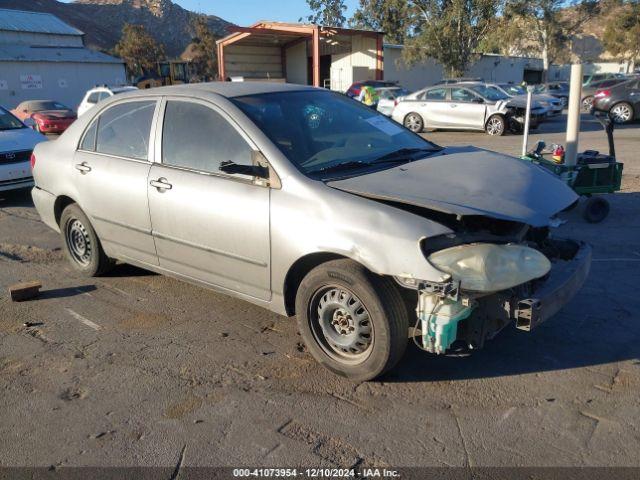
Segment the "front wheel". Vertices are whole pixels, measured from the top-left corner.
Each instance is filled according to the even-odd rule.
[[[415,133],[421,133],[424,128],[424,122],[422,117],[418,113],[412,112],[407,115],[404,120],[404,126],[410,130]]]
[[[488,135],[495,136],[500,136],[504,135],[505,131],[505,122],[504,118],[500,115],[492,115],[488,120],[485,127],[485,130]]]
[[[408,312],[395,284],[391,280],[377,276],[355,262],[346,259],[327,262],[313,269],[301,282],[296,298],[296,307],[298,326],[302,337],[311,355],[322,365],[334,373],[355,381],[366,381],[374,379],[391,369],[403,356],[408,340]]]
[[[114,261],[106,255],[94,230],[88,218],[77,204],[71,204],[64,209],[61,216],[59,224],[64,246],[65,253],[74,269],[85,276],[92,277],[105,273],[113,267]]]

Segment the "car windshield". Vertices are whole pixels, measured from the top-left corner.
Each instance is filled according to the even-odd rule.
[[[358,175],[397,162],[411,161],[437,151],[441,148],[404,128],[381,114],[345,96],[329,91],[308,90],[304,91],[267,93],[237,97],[231,99],[274,143],[299,170],[310,177],[324,180],[330,178]]]
[[[411,93],[407,89],[401,88],[388,88],[384,89],[377,90],[381,98],[394,99],[403,96],[409,95]]]
[[[58,102],[54,101],[35,101],[30,103],[31,111],[38,112],[38,111],[55,110],[69,110],[69,108],[62,104]]]
[[[507,95],[495,88],[492,88],[488,86],[482,85],[473,85],[469,88],[484,98],[491,101],[497,101],[506,99],[510,98]]]
[[[10,130],[15,129],[26,128],[24,124],[9,112],[1,107],[0,108],[0,131],[5,130]]]
[[[504,90],[510,95],[526,95],[527,93],[526,89],[523,87],[519,85],[506,84],[505,86],[504,84],[500,86]]]

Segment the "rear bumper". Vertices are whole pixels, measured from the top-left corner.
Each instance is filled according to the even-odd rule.
[[[34,187],[32,190],[32,198],[37,211],[44,223],[55,231],[59,232],[59,227],[55,218],[55,203],[56,197],[52,194],[38,187]]]
[[[587,279],[590,269],[592,253],[591,247],[585,243],[580,243],[579,248],[573,259],[556,263],[552,268],[548,278],[529,298],[519,299],[515,312],[516,328],[526,331],[530,331],[553,316],[567,303],[571,300]]]
[[[32,187],[34,184],[33,177],[24,177],[15,179],[0,181],[0,191],[4,191],[15,190]]]
[[[64,124],[53,124],[39,125],[39,131],[42,133],[63,133],[71,124],[72,123],[68,123]]]
[[[10,163],[0,164],[0,191],[5,191],[31,187],[34,185],[31,169],[29,161],[20,161],[15,163]]]

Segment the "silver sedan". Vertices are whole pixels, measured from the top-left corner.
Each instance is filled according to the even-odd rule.
[[[397,122],[417,133],[427,129],[447,129],[484,131],[491,136],[500,136],[509,131],[516,133],[522,131],[526,104],[512,99],[507,95],[482,83],[472,82],[447,85],[440,85],[424,89],[402,98],[393,110],[391,117]],[[535,103],[532,108],[530,125],[534,128],[543,120],[547,110]]]
[[[297,315],[299,329],[311,355],[331,371],[357,381],[373,379],[392,368],[402,356],[411,336],[420,349],[439,355],[463,348],[477,348],[514,319],[518,327],[528,331],[554,314],[581,286],[589,269],[589,248],[579,242],[555,239],[548,233],[557,213],[577,201],[573,191],[535,164],[471,147],[442,149],[382,115],[342,95],[312,87],[251,82],[199,84],[143,90],[106,99],[74,123],[57,141],[39,144],[34,151],[34,203],[44,222],[59,233],[71,265],[86,276],[100,275],[113,267],[117,260],[227,293],[287,316]]]

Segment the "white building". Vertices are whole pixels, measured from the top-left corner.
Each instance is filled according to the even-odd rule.
[[[472,65],[465,74],[466,77],[482,78],[485,82],[520,83],[524,80],[530,83],[539,83],[542,78],[543,65],[541,59],[537,58],[483,54]],[[433,84],[447,76],[442,65],[431,59],[409,66],[402,59],[402,46],[385,44],[384,49],[384,80],[396,81],[410,90],[417,90]],[[549,73],[549,80],[559,80],[564,79],[563,72],[553,67]]]
[[[86,91],[97,84],[122,84],[125,80],[125,69],[122,60],[85,48],[83,33],[50,14],[6,9],[0,9],[0,104],[8,108],[13,108],[23,100],[44,99],[53,99],[61,102],[75,109]]]

